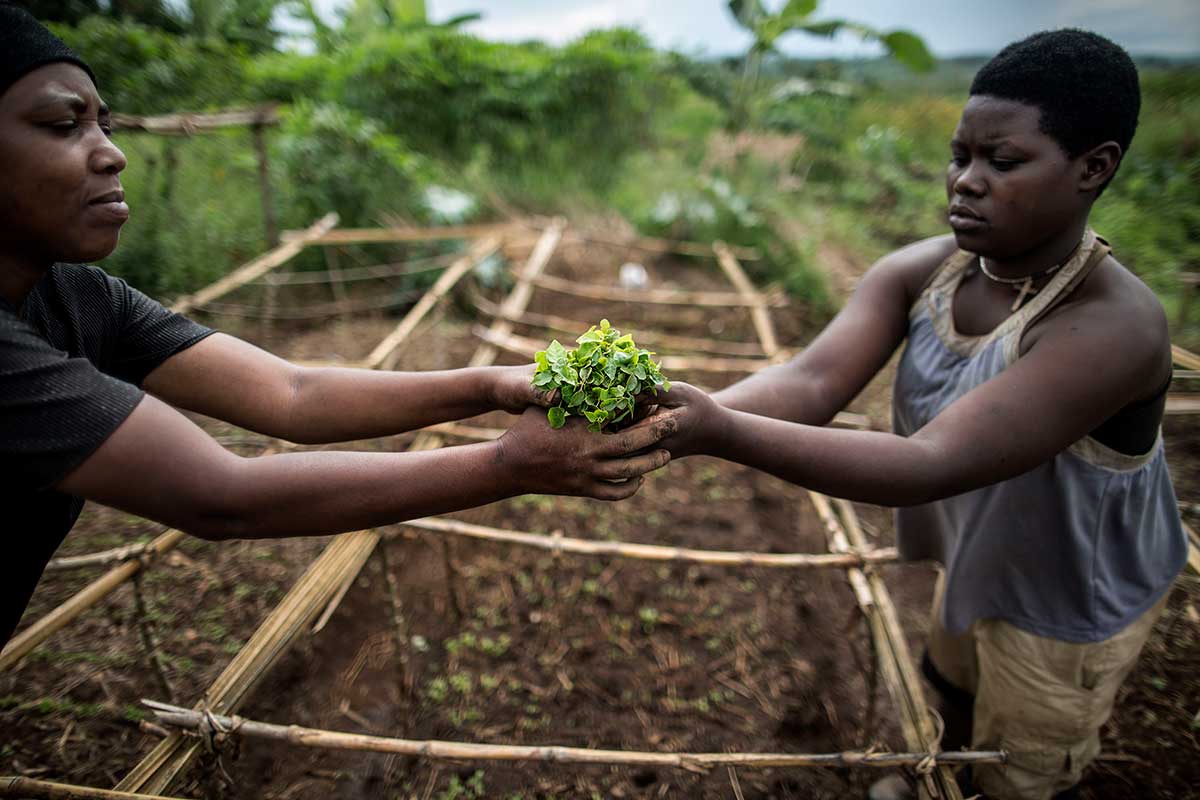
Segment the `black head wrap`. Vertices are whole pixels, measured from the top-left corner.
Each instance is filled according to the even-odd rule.
[[[49,31],[26,10],[5,0],[0,0],[0,94],[4,93],[16,81],[34,69],[55,62],[66,62],[74,64],[86,71],[95,84],[95,75],[87,64],[69,49],[64,42]]]

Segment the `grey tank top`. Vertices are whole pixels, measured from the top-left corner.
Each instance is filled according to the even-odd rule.
[[[897,541],[903,558],[939,560],[946,568],[942,623],[951,633],[965,633],[977,619],[1001,619],[1033,634],[1081,644],[1109,639],[1149,609],[1168,589],[1187,559],[1187,544],[1168,470],[1160,432],[1149,452],[1135,456],[1123,454],[1085,436],[1049,461],[1018,477],[936,502],[896,510]],[[954,329],[952,297],[976,254],[959,250],[941,265],[910,311],[907,341],[893,388],[894,432],[906,436],[915,433],[956,400],[1016,362],[1023,331],[1075,288],[1110,249],[1089,229],[1076,253],[1032,299],[988,334],[968,337]]]

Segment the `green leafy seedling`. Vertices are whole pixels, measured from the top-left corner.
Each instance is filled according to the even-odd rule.
[[[536,368],[532,385],[543,391],[559,390],[559,403],[548,410],[547,415],[551,428],[560,429],[572,415],[588,419],[588,429],[596,433],[633,418],[636,397],[649,392],[657,395],[659,389],[670,391],[670,383],[662,374],[657,363],[652,360],[653,352],[638,348],[630,335],[623,335],[605,319],[577,339],[578,347],[569,350],[554,339],[546,349],[535,353]]]

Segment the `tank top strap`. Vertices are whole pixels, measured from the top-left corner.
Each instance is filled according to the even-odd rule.
[[[1092,271],[1111,251],[1111,245],[1088,227],[1075,254],[1050,282],[1023,308],[1016,313],[1022,320],[1016,327],[1022,332],[1047,315],[1061,301],[1070,295],[1089,276]]]
[[[1037,294],[1023,307],[1013,315],[1013,323],[1010,329],[1020,335],[1029,326],[1041,319],[1091,275],[1092,271],[1112,250],[1108,243],[1096,235],[1096,231],[1088,227],[1075,253]]]
[[[955,250],[936,267],[927,278],[910,310],[910,320],[927,307],[933,316],[937,316],[939,309],[947,307],[960,278],[965,270],[975,258],[975,254],[962,250]]]

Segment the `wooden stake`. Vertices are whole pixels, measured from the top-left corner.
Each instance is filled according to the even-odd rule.
[[[443,562],[448,601],[456,621],[461,623],[465,616],[464,610],[459,591],[460,575],[454,563],[450,542],[446,539],[441,539],[439,543]]]
[[[274,273],[267,275],[266,284],[262,296],[262,303],[261,314],[259,318],[260,326],[260,336],[266,341],[270,341],[270,336],[273,330],[273,322],[276,317],[276,313],[278,294],[278,284],[274,279]]]
[[[712,246],[720,266],[739,293],[749,302],[752,321],[766,357],[775,359],[781,352],[765,300],[748,278],[728,246],[724,242],[716,241]]]
[[[270,180],[269,159],[263,121],[257,121],[252,126],[252,136],[257,158],[258,176],[266,246],[271,249],[279,245],[279,237],[274,206],[273,194]]]
[[[532,547],[557,553],[626,558],[640,560],[725,566],[801,569],[816,568],[846,568],[864,565],[895,562],[899,556],[894,548],[884,548],[862,552],[781,554],[740,551],[716,551],[611,541],[589,540],[493,528],[440,517],[433,517],[403,522],[404,527]]]
[[[728,765],[750,768],[793,767],[893,767],[917,764],[930,757],[929,753],[848,752],[823,754],[763,753],[675,753],[595,749],[547,745],[500,745],[431,740],[414,740],[337,732],[291,725],[278,725],[237,717],[215,715],[215,722],[231,736],[279,741],[298,746],[331,750],[389,753],[435,759],[550,762],[555,763],[655,766],[699,770]],[[203,713],[149,700],[142,703],[153,711],[161,724],[192,730],[200,730],[210,723]],[[1005,754],[1001,751],[958,751],[933,754],[936,764],[1004,763]]]
[[[376,551],[387,592],[387,601],[395,639],[398,680],[401,696],[407,698],[409,685],[407,670],[407,660],[408,639],[402,612],[402,605],[399,585],[390,567],[387,551],[388,543],[386,540],[377,545]]]
[[[135,607],[136,621],[143,647],[153,672],[165,696],[174,699],[175,693],[167,676],[166,670],[161,657],[159,644],[151,626],[143,591],[143,575],[139,572],[133,576],[132,584]]]
[[[329,247],[323,249],[329,277],[329,283],[334,302],[343,305],[348,304],[348,297],[346,287],[339,264],[339,255],[341,248],[337,247]]]

